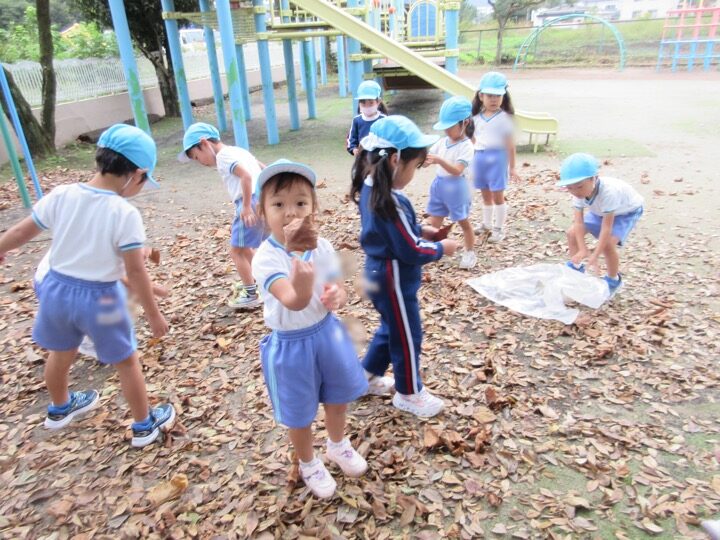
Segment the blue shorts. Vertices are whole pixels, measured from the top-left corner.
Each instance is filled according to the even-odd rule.
[[[612,227],[612,236],[618,238],[618,245],[623,246],[629,234],[635,227],[643,212],[643,208],[641,207],[636,210],[628,214],[619,215],[615,215]],[[603,217],[587,211],[584,216],[584,224],[587,232],[598,238],[600,234]]]
[[[494,191],[504,191],[507,187],[509,173],[508,168],[507,151],[504,149],[488,149],[484,150],[476,150],[474,155],[473,166],[473,171],[474,185],[476,189]]]
[[[246,227],[241,217],[242,207],[242,198],[235,201],[235,215],[231,229],[231,237],[230,242],[232,247],[247,248],[258,248],[262,242],[266,238],[264,221],[259,219],[257,224],[252,227]],[[257,203],[257,199],[253,194],[251,205],[254,211],[256,211]]]
[[[446,177],[437,176],[434,180],[430,189],[430,197],[425,211],[432,216],[448,217],[453,222],[461,221],[467,219],[470,211],[472,198],[467,180],[463,177],[452,176]]]
[[[33,339],[40,347],[53,351],[65,351],[77,348],[86,334],[94,342],[100,362],[107,364],[119,363],[132,355],[137,348],[133,324],[127,308],[127,299],[125,291],[120,282],[91,282],[64,275],[50,270],[38,286],[39,309],[35,321],[32,334]]]
[[[291,331],[274,331],[260,342],[260,352],[265,381],[272,404],[276,421],[290,428],[305,428],[315,420],[319,403],[342,404],[351,402],[366,394],[368,383],[352,342],[344,326],[334,315],[328,314],[321,322],[307,328]]]

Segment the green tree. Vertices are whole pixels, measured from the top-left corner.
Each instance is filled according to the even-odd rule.
[[[502,58],[502,53],[503,37],[506,26],[510,19],[519,15],[525,12],[530,8],[543,4],[545,0],[488,0],[489,5],[493,8],[494,16],[498,23],[496,56],[495,61],[497,65],[501,64]]]
[[[153,64],[157,76],[165,110],[168,116],[179,116],[180,112],[169,49],[162,13],[160,0],[125,0],[124,3],[131,35],[134,42],[139,51]],[[86,20],[95,22],[102,28],[112,28],[112,22],[109,7],[107,0],[72,0],[73,5],[76,6]],[[197,0],[175,0],[175,10],[180,11],[197,11]]]
[[[56,54],[56,58],[75,58],[79,59],[88,58],[104,58],[117,56],[118,50],[114,32],[102,32],[95,23],[90,23],[82,22],[77,24],[61,36],[59,42],[55,43],[62,49]]]
[[[0,28],[7,29],[23,22],[25,15],[26,8],[32,4],[28,1],[24,0],[0,0]]]
[[[474,4],[469,0],[462,0],[459,17],[460,21],[460,29],[465,30],[470,28],[474,26],[477,12]]]

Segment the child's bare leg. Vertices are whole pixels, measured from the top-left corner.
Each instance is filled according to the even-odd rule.
[[[609,245],[608,244],[603,253],[607,269],[607,275],[613,278],[617,278],[619,269],[619,254],[617,247],[618,237],[611,237]]]
[[[254,280],[252,276],[251,263],[254,250],[251,248],[241,248],[232,246],[230,250],[230,256],[234,263],[243,284],[248,286],[254,284]]]
[[[311,461],[314,457],[312,429],[310,425],[304,428],[289,428],[289,437],[300,461],[307,463]]]
[[[53,405],[60,406],[66,404],[70,399],[68,387],[69,372],[77,354],[77,349],[73,349],[68,351],[50,351],[45,366],[44,374],[46,386]]]
[[[475,236],[473,228],[468,219],[457,222],[463,231],[463,236],[464,246],[466,251],[472,251],[474,246],[475,240]]]
[[[481,195],[483,202],[484,206],[489,206],[493,205],[493,192],[487,189],[481,189]]]
[[[325,425],[328,432],[329,438],[332,442],[338,443],[343,441],[345,432],[347,404],[324,404],[325,414]]]
[[[504,193],[504,191],[493,191],[495,192],[490,192],[491,194],[492,200],[492,204],[497,205],[501,205],[505,204]]]
[[[135,351],[131,356],[119,363],[115,366],[119,376],[123,394],[130,408],[133,418],[135,422],[142,422],[147,419],[149,412],[149,407],[144,377],[139,360],[139,354]]]
[[[429,222],[430,226],[437,228],[443,227],[442,226],[444,219],[442,216],[430,216],[429,218]]]
[[[579,249],[576,236],[576,225],[573,225],[566,231],[566,235],[568,244],[569,254],[571,258],[575,256],[578,253]]]

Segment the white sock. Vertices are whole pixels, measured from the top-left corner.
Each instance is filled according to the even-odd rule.
[[[498,229],[503,230],[505,225],[506,215],[507,217],[507,204],[503,204],[494,206],[495,210],[495,228]]]
[[[344,439],[339,442],[334,442],[330,439],[328,437],[327,442],[327,446],[328,448],[337,449],[344,447],[346,439]]]
[[[299,463],[301,468],[307,468],[313,466],[317,463],[318,459],[318,458],[313,455],[313,457],[309,462],[305,462],[299,459]]]
[[[493,205],[483,205],[483,224],[486,228],[491,229],[492,227]]]

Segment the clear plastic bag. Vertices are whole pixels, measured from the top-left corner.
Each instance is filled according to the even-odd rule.
[[[552,319],[572,325],[580,311],[566,306],[565,301],[573,301],[594,309],[600,307],[609,297],[608,285],[603,279],[573,270],[563,264],[554,264],[543,263],[524,267],[513,267],[467,280],[468,285],[493,302],[525,315],[545,319]]]

